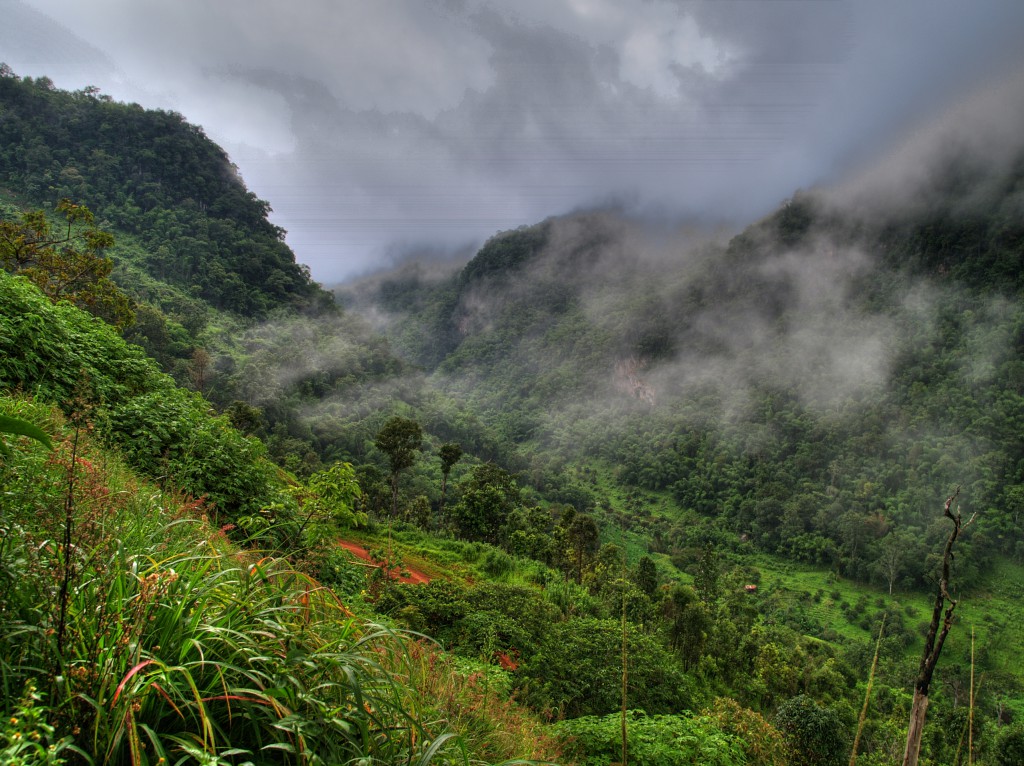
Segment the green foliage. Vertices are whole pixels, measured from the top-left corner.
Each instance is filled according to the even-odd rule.
[[[628,760],[638,766],[744,766],[747,762],[741,737],[723,730],[716,720],[707,716],[678,715],[648,715],[642,711],[630,710],[627,716]],[[581,766],[608,766],[621,761],[622,748],[621,719],[619,713],[601,717],[587,716],[559,722],[554,729],[566,739],[566,749]]]
[[[897,528],[928,548],[936,541],[929,514],[950,486],[963,482],[969,507],[983,512],[970,546],[1018,557],[1022,526],[1018,490],[1022,483],[1019,431],[1024,407],[1018,265],[1024,251],[1017,218],[1023,165],[1020,156],[1004,167],[950,170],[946,159],[936,162],[936,178],[954,178],[935,191],[938,204],[921,217],[902,209],[870,218],[822,204],[814,194],[802,194],[730,242],[649,268],[604,215],[579,215],[496,237],[457,276],[405,282],[384,308],[394,309],[394,340],[406,355],[443,373],[429,381],[467,404],[505,447],[503,464],[549,500],[572,502],[585,512],[609,489],[658,492],[661,519],[618,500],[605,508],[642,535],[663,534],[663,551],[691,563],[706,541],[672,524],[690,513],[715,520],[717,546],[726,554],[738,541],[863,582],[883,580],[880,541]],[[878,364],[878,379],[854,386],[842,372],[857,347],[841,336],[818,355],[804,341],[832,333],[831,317],[887,328],[870,354]],[[855,273],[839,275],[838,293],[819,305],[790,266],[815,274],[855,266]],[[920,590],[932,576],[925,555],[908,555],[896,571],[893,590]],[[756,340],[734,330],[737,316],[755,330]],[[960,563],[992,561],[966,551]],[[596,465],[605,476],[586,475]]]
[[[902,216],[888,215],[876,224],[880,230],[879,238],[886,243],[885,258],[898,268],[938,275],[943,280],[955,280],[971,286],[1019,296],[1024,285],[1021,278],[1024,231],[1017,211],[1021,195],[1020,179],[1024,173],[1024,158],[1020,154],[995,168],[957,153],[946,157],[941,165],[932,169],[930,203]]]
[[[459,276],[459,283],[464,287],[489,279],[499,280],[522,268],[543,247],[548,237],[548,225],[543,224],[501,233],[490,239],[463,269]]]
[[[411,467],[415,460],[416,453],[422,449],[423,434],[421,425],[412,419],[395,416],[387,421],[378,432],[375,441],[375,446],[386,455],[392,474],[397,474]]]
[[[550,512],[539,506],[526,507],[517,505],[507,512],[499,532],[500,544],[513,555],[532,558],[540,562],[551,563],[554,553],[555,541],[552,535],[552,521]],[[500,501],[498,507],[503,507]]]
[[[715,619],[713,611],[704,600],[700,599],[691,587],[676,584],[662,603],[662,613],[666,621],[670,649],[677,653],[686,669],[691,669],[697,666],[712,636]]]
[[[779,707],[774,720],[775,725],[783,734],[789,742],[795,757],[794,763],[800,766],[838,766],[844,759],[849,742],[845,727],[835,712],[820,705],[807,695],[799,695],[788,700]]]
[[[377,433],[374,444],[377,448],[386,455],[391,471],[392,493],[392,517],[397,516],[398,487],[398,475],[412,466],[415,460],[416,453],[422,449],[423,435],[422,427],[415,420],[399,416],[390,417]]]
[[[1010,726],[1007,726],[1000,731],[996,740],[994,756],[997,766],[1010,766],[1017,764],[1024,763],[1024,724],[1017,723]]]
[[[451,509],[451,514],[461,535],[467,539],[496,543],[502,525],[517,506],[520,496],[518,485],[514,477],[507,471],[489,463],[476,466],[469,475],[459,486],[459,501]]]
[[[410,685],[419,690],[425,699],[437,700],[439,708],[474,758],[473,762],[494,763],[516,761],[562,763],[556,740],[540,719],[510,699],[509,671],[479,661],[440,652],[424,641],[412,647],[410,654],[418,661],[413,664]]]
[[[67,304],[51,305],[36,289],[23,280],[0,273],[0,383],[7,387],[37,391],[46,400],[58,402],[68,409],[80,408],[83,385],[91,401],[96,428],[109,442],[118,446],[134,466],[212,503],[229,519],[257,513],[261,508],[281,500],[280,483],[261,443],[238,433],[225,416],[211,416],[208,403],[197,394],[180,389],[135,347],[125,342],[112,328]]]
[[[759,713],[742,707],[734,700],[727,698],[717,698],[709,710],[704,711],[704,715],[711,717],[724,732],[737,737],[746,756],[748,766],[790,766],[791,754],[780,732],[776,729]]]
[[[654,562],[650,557],[645,555],[638,562],[634,579],[635,583],[642,593],[653,599],[658,587],[658,580],[657,571]]]
[[[112,281],[113,262],[102,253],[113,244],[113,236],[95,227],[93,214],[85,207],[63,199],[57,204],[57,212],[64,216],[67,229],[62,235],[54,232],[43,210],[23,213],[18,224],[0,219],[0,264],[8,272],[26,277],[53,301],[67,300],[122,329],[133,322],[134,314],[130,299]]]
[[[577,514],[572,517],[564,531],[565,549],[565,560],[575,573],[577,582],[582,582],[584,573],[599,549],[600,543],[600,536],[596,521],[589,514]]]
[[[490,548],[484,556],[483,560],[480,565],[481,568],[491,579],[498,580],[508,576],[514,569],[514,565],[511,557],[507,554],[500,550]]]
[[[256,514],[264,506],[282,497],[275,470],[266,460],[263,444],[236,431],[225,416],[212,417],[208,413],[208,405],[197,395],[174,387],[133,397],[119,406],[111,407],[107,415],[107,426],[132,464],[149,475],[166,477],[172,484],[196,496],[204,497],[229,519]]]
[[[52,449],[52,444],[48,435],[34,424],[20,418],[0,414],[0,434],[9,434],[28,437],[40,443],[48,449]],[[8,459],[11,455],[10,448],[0,436],[0,455]]]
[[[557,618],[557,610],[532,589],[510,584],[484,583],[474,587],[466,587],[441,580],[434,580],[424,586],[397,585],[383,595],[377,605],[384,613],[399,616],[411,627],[425,629],[443,645],[463,656],[495,661],[498,653],[505,653],[526,659],[535,656],[551,625]]]
[[[619,708],[621,701],[620,663],[622,634],[620,621],[613,619],[577,618],[554,623],[545,630],[539,650],[531,657],[525,657],[521,670],[526,700],[540,708],[553,708],[567,717],[607,714]],[[686,676],[657,639],[630,625],[627,637],[627,653],[629,660],[629,681],[628,700],[631,707],[659,714],[693,707],[700,702],[694,681]]]
[[[29,680],[19,701],[10,710],[11,715],[4,723],[0,743],[0,762],[8,766],[58,766],[67,762],[63,755],[69,751],[78,749],[72,747],[70,737],[54,741],[55,730],[45,719],[46,708],[39,705],[45,701],[33,683]]]
[[[719,557],[712,543],[706,543],[697,562],[697,568],[694,578],[694,588],[703,602],[712,603],[717,599],[719,592]]]
[[[258,445],[228,427],[267,438],[269,453],[295,475],[348,488],[350,475],[323,476],[324,466],[357,463],[361,497],[339,502],[345,520],[386,513],[389,497],[381,452],[391,466],[391,511],[398,511],[398,474],[404,473],[403,518],[422,524],[434,502],[443,508],[452,471],[454,519],[462,536],[502,547],[448,540],[443,561],[504,582],[466,587],[448,583],[388,588],[378,603],[398,622],[433,634],[461,655],[502,668],[509,685],[541,711],[608,713],[618,707],[619,626],[606,618],[628,605],[630,656],[639,661],[630,695],[651,712],[671,712],[723,693],[765,712],[801,691],[839,711],[847,704],[882,609],[888,617],[877,690],[878,713],[865,734],[865,762],[881,763],[905,717],[904,659],[917,648],[922,588],[935,574],[927,554],[943,536],[931,518],[948,485],[963,482],[966,507],[982,511],[959,556],[957,582],[992,584],[991,572],[1021,559],[1024,488],[1024,311],[1020,306],[1020,159],[994,172],[955,167],[940,173],[927,213],[864,220],[801,195],[729,243],[648,266],[607,215],[582,215],[498,235],[460,272],[429,281],[410,270],[380,281],[383,309],[393,312],[392,337],[382,339],[351,314],[295,315],[279,307],[322,309],[321,297],[266,219],[267,205],[245,192],[220,151],[178,116],[113,104],[94,93],[63,94],[42,82],[6,77],[0,83],[0,180],[45,208],[61,196],[82,200],[119,228],[113,275],[147,301],[130,336],[229,414],[213,418],[203,398],[172,389],[155,367],[74,312],[30,301],[19,280],[0,281],[0,380],[66,407],[88,389],[96,432],[148,472],[208,500],[251,535],[303,531],[333,512],[318,498],[299,513]],[[993,699],[1016,699],[1021,644],[1015,625],[1020,577],[1000,575],[1005,592],[964,601],[963,619],[977,619],[990,692],[977,713],[995,721]],[[846,250],[858,257],[825,310],[881,331],[877,382],[852,392],[829,371],[861,369],[857,344],[831,343],[822,355],[809,348],[829,324],[804,301],[808,275],[847,266]],[[747,712],[717,715],[718,728],[741,739],[750,762],[779,763],[770,726]],[[423,425],[411,464],[398,468],[375,438],[392,415]],[[303,563],[351,595],[361,590],[350,568],[326,547],[303,553]],[[42,608],[16,587],[28,553],[2,560],[5,606],[22,621]],[[936,719],[959,729],[963,679],[950,670],[932,706]],[[51,488],[20,483],[19,502],[25,510],[53,503]],[[621,554],[600,540],[618,526],[637,587],[623,581]],[[936,732],[928,756],[945,763],[953,748]],[[734,565],[757,551],[764,582]],[[413,459],[424,442],[441,446],[438,464]],[[253,328],[210,308],[273,319]],[[899,594],[900,604],[879,603],[869,583]],[[573,580],[524,563],[526,556],[554,565]],[[40,450],[12,450],[23,465]],[[982,753],[995,753],[992,723]],[[947,651],[966,656],[955,634]],[[11,525],[10,542],[32,525]],[[725,725],[731,714],[752,734]],[[392,347],[426,371],[397,360]]]
[[[418,630],[429,629],[431,635],[448,646],[455,637],[459,621],[471,610],[466,589],[454,582],[438,578],[421,587],[412,588],[400,584],[384,592],[375,606],[384,614],[401,614],[406,622],[414,620],[416,624],[409,626]]]
[[[338,462],[326,469],[313,474],[306,483],[306,488],[313,494],[303,502],[303,509],[312,514],[323,515],[342,528],[358,526],[366,523],[367,519],[365,514],[354,509],[362,493],[356,478],[353,465],[343,462]]]
[[[461,459],[464,453],[462,448],[458,443],[448,442],[441,446],[438,452],[441,462],[442,474],[446,480],[455,464]]]
[[[77,753],[91,763],[229,763],[273,760],[284,764],[353,762],[362,758],[383,762],[464,762],[465,754],[438,722],[432,702],[401,682],[415,670],[406,644],[395,634],[353,618],[332,594],[282,560],[246,556],[232,547],[223,533],[189,516],[196,508],[139,481],[82,435],[56,439],[54,458],[22,451],[0,469],[0,486],[7,501],[0,510],[0,673],[4,763],[57,764]],[[53,633],[57,595],[64,572],[70,573],[68,620],[62,643]],[[71,544],[54,542],[66,512],[75,516]]]

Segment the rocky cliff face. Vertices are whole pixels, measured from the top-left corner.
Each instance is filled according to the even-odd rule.
[[[615,389],[641,401],[645,402],[653,406],[656,402],[656,391],[639,376],[646,367],[644,360],[636,356],[630,356],[619,361],[615,364],[613,383]]]

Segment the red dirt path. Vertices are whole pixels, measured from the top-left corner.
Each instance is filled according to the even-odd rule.
[[[400,569],[395,567],[388,572],[391,579],[410,584],[424,584],[429,583],[431,578],[424,573],[411,567],[406,566]],[[351,541],[339,540],[339,545],[359,559],[375,566],[380,567],[379,563],[373,561],[367,549],[359,544]]]

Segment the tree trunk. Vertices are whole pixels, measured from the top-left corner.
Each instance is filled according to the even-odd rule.
[[[441,488],[441,492],[439,508],[439,524],[443,527],[445,520],[444,513],[446,494],[446,487],[448,478],[448,474],[444,472]]]
[[[917,766],[926,713],[929,702],[928,694],[915,689],[910,717],[910,721],[906,746],[903,761],[903,766]]]
[[[855,766],[857,757],[859,744],[866,720],[875,675],[877,668],[884,631],[887,614],[883,613],[872,664],[869,674],[864,701],[858,721],[858,725],[854,740],[849,766]]]
[[[628,736],[627,713],[628,667],[627,619],[626,600],[626,589],[623,587],[621,617],[621,666],[621,735],[622,739],[621,758],[621,766],[628,766]],[[624,572],[621,580],[625,582]],[[623,558],[623,570],[624,566],[625,556]]]
[[[925,642],[924,652],[920,663],[918,676],[915,682],[914,695],[903,762],[902,766],[917,766],[929,696],[930,683],[944,643],[952,626],[954,611],[958,602],[948,593],[954,544],[962,530],[975,521],[975,514],[964,524],[958,508],[954,516],[951,509],[959,493],[959,488],[945,501],[944,516],[952,521],[954,526],[947,539],[944,549],[941,574],[936,593],[932,616]]]

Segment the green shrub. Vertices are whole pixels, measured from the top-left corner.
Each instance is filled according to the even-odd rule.
[[[695,763],[704,766],[741,766],[747,762],[740,737],[724,732],[713,718],[686,714],[649,716],[642,711],[633,710],[627,713],[628,762],[637,766],[690,766]],[[563,721],[555,725],[556,732],[565,739],[565,749],[580,766],[605,766],[622,761],[622,720],[618,713],[601,717],[589,716]]]
[[[515,564],[511,557],[506,553],[498,549],[489,549],[484,556],[483,560],[479,567],[491,578],[498,579],[506,578],[515,570]]]
[[[82,752],[72,745],[70,737],[56,740],[54,736],[54,727],[47,722],[44,715],[49,710],[40,703],[44,701],[33,682],[28,682],[24,692],[4,722],[0,743],[0,762],[6,766],[59,766],[67,761],[61,756],[68,751]]]
[[[525,699],[537,708],[558,711],[569,717],[584,715],[603,715],[619,708],[621,701],[621,625],[618,620],[585,618],[568,620],[550,625],[543,634],[539,650],[531,657],[525,657],[518,675]],[[628,705],[657,715],[692,708],[703,703],[697,684],[683,672],[679,663],[664,647],[658,639],[631,626],[626,638],[629,669]]]
[[[197,394],[177,388],[173,380],[105,323],[68,304],[53,305],[26,280],[0,272],[0,386],[34,392],[40,399],[58,404],[66,413],[75,412],[93,422],[102,438],[122,451],[132,465],[153,478],[169,482],[195,496],[207,498],[229,522],[276,502],[288,505],[262,443],[235,430],[226,417],[213,417],[208,403]]]
[[[795,755],[794,763],[798,766],[837,766],[842,761],[848,745],[847,733],[839,717],[833,710],[822,706],[806,695],[799,695],[784,702],[777,711],[774,723],[787,739]]]
[[[232,427],[225,416],[214,417],[209,414],[207,403],[196,394],[175,387],[141,394],[110,408],[105,426],[133,465],[151,476],[164,478],[192,495],[204,497],[222,513],[225,520],[234,521],[241,516],[254,514],[273,501],[288,502],[279,489],[273,466],[267,461],[263,444],[254,438],[245,436]]]
[[[1024,762],[1024,724],[1016,723],[1002,729],[996,738],[995,750],[994,754],[996,763],[1000,766],[1018,765]]]

